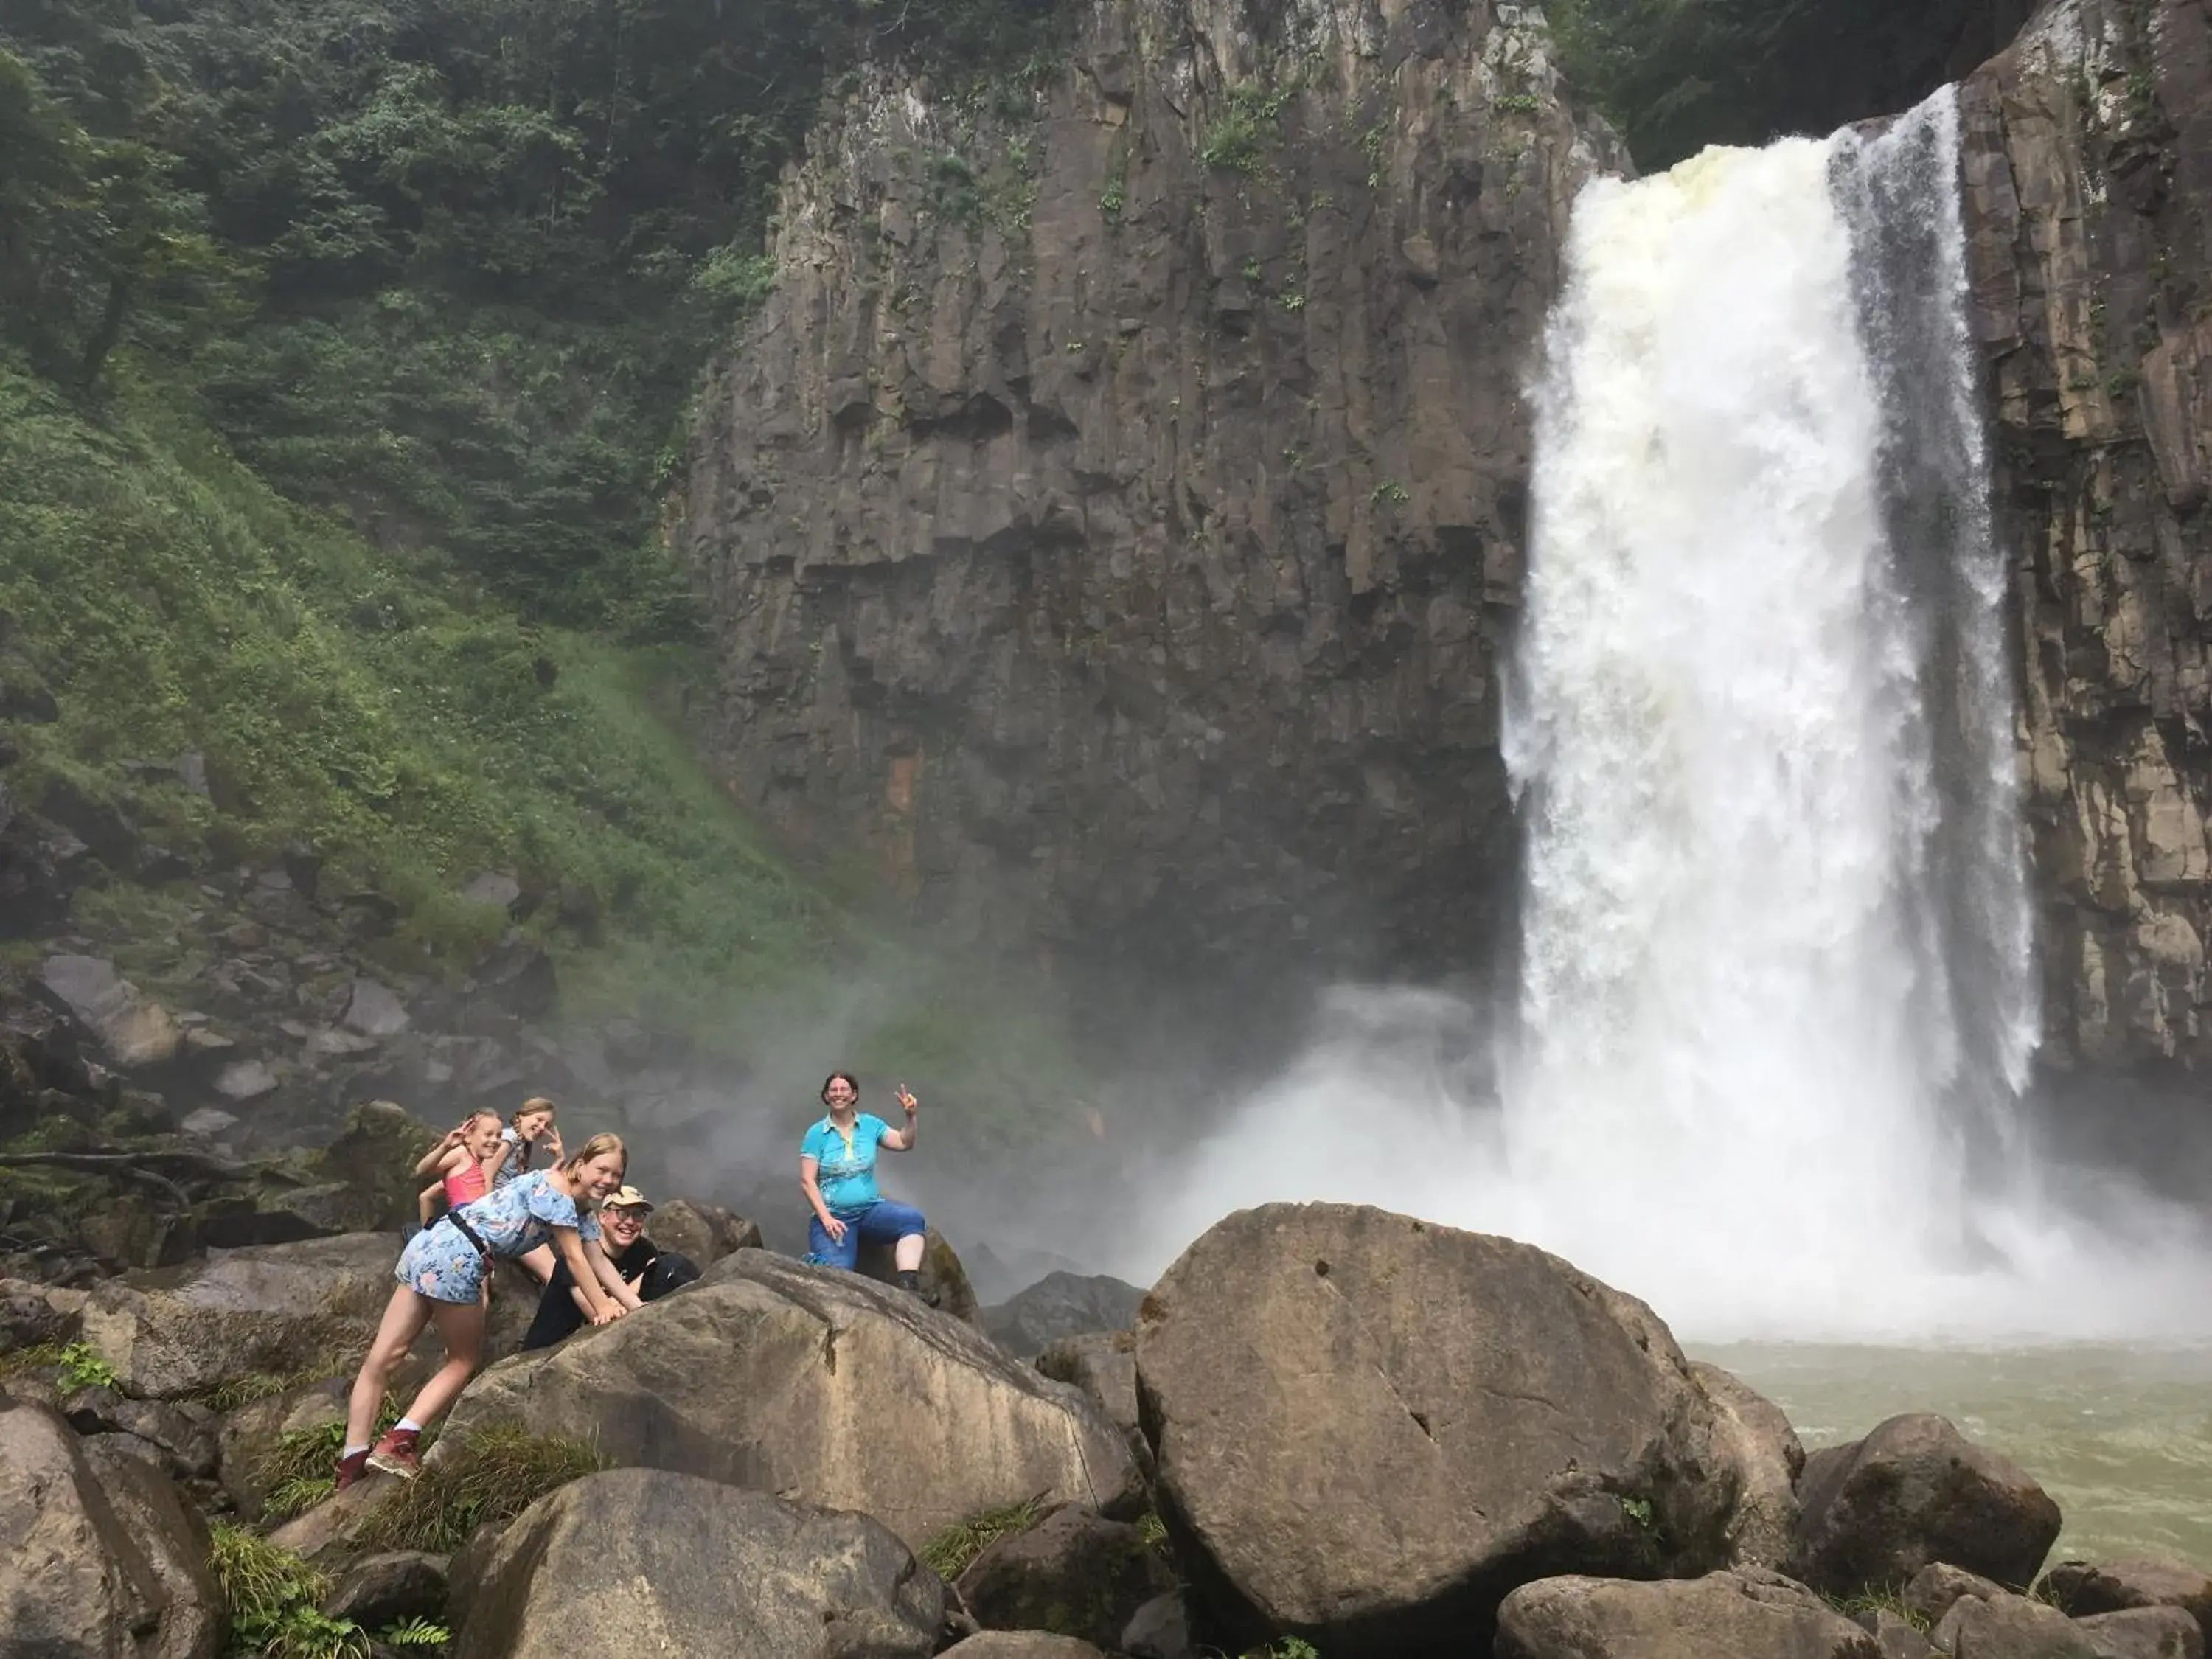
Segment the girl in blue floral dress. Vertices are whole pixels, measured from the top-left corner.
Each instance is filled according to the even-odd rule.
[[[601,1250],[595,1206],[623,1184],[627,1152],[617,1136],[595,1135],[574,1156],[544,1171],[532,1171],[446,1215],[409,1241],[396,1267],[397,1286],[351,1391],[346,1439],[336,1476],[340,1490],[353,1484],[370,1467],[409,1479],[417,1471],[416,1444],[422,1429],[444,1412],[465,1385],[478,1363],[485,1322],[482,1288],[494,1257],[517,1259],[550,1243],[567,1261],[577,1291],[591,1303],[591,1323],[605,1324],[641,1304]],[[368,1443],[390,1376],[426,1326],[434,1324],[446,1346],[447,1362],[425,1382],[402,1419],[371,1448]]]

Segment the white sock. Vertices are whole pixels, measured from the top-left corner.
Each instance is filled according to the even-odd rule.
[[[341,1455],[341,1461],[356,1455],[367,1453],[371,1448],[364,1444],[359,1445],[349,1445],[343,1448]]]
[[[404,1417],[394,1425],[394,1431],[420,1434],[422,1426],[409,1418]]]

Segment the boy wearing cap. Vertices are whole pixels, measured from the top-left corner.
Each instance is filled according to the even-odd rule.
[[[638,1304],[652,1301],[700,1278],[701,1271],[686,1255],[661,1250],[643,1235],[644,1221],[653,1207],[641,1191],[625,1184],[603,1201],[599,1215],[603,1250]],[[584,1327],[587,1315],[564,1262],[560,1263],[547,1283],[531,1327],[520,1345],[523,1352],[550,1346]]]

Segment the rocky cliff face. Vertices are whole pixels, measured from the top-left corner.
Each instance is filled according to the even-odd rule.
[[[2077,1115],[2133,1097],[2154,1152],[2170,1150],[2162,1130],[2201,1110],[2206,1067],[2212,1065],[2212,989],[2205,959],[2212,929],[2211,773],[2212,672],[2212,24],[2199,0],[2069,0],[2046,8],[2021,42],[1966,83],[1968,202],[1977,324],[1991,365],[1999,442],[1996,491],[2007,545],[2014,550],[2034,863],[2043,892],[2047,1083],[2063,1109]]]
[[[1508,930],[1515,845],[1498,741],[1500,654],[1522,568],[1531,373],[1574,191],[1595,170],[1626,164],[1609,135],[1564,108],[1540,16],[1492,0],[1106,0],[1078,12],[1065,58],[1024,77],[957,95],[884,76],[860,88],[821,131],[785,191],[774,296],[709,389],[678,534],[708,595],[726,659],[723,744],[737,793],[801,846],[861,849],[922,918],[973,938],[1123,951],[1146,964],[1373,969],[1384,936],[1395,965],[1469,963]]]

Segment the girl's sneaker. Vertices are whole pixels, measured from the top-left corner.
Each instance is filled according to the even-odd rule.
[[[341,1457],[337,1463],[334,1484],[335,1491],[343,1492],[362,1479],[366,1473],[371,1453],[366,1449]]]
[[[395,1429],[386,1431],[368,1455],[367,1462],[369,1468],[407,1480],[412,1480],[420,1472],[416,1448],[418,1431]]]

